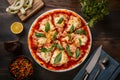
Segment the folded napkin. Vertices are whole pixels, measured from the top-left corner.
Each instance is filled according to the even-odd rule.
[[[106,69],[101,71],[97,78],[97,80],[115,80],[115,79],[118,75],[120,72],[120,64],[106,53],[103,49],[102,51],[98,61],[95,66],[94,68],[90,74],[88,80],[93,80],[93,79],[99,68],[99,63],[98,65],[99,60],[105,57],[106,56],[108,56],[109,60],[109,65]],[[95,50],[88,60],[83,67],[74,78],[73,80],[82,80],[82,77],[85,71],[85,69],[88,64],[94,55],[96,51],[97,50]]]

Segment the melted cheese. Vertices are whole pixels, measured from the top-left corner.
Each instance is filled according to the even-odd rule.
[[[54,61],[56,57],[60,52],[59,50],[55,50],[51,59],[50,63],[54,66],[60,66],[67,63],[68,62],[68,58],[65,52],[63,50],[62,52],[62,56],[61,61],[55,64],[54,65]]]
[[[37,52],[37,54],[41,59],[47,63],[49,62],[51,57],[51,53],[49,52],[43,53],[45,52]]]
[[[73,25],[75,29],[76,28],[82,27],[81,26],[81,21],[78,17],[70,16],[70,18],[68,22],[68,26],[67,31],[70,31],[71,26]]]
[[[40,37],[42,38],[38,38],[38,46],[40,46],[46,43],[47,39],[44,37]]]
[[[77,47],[73,44],[71,46],[70,44],[70,49],[72,53],[75,53],[75,51]]]
[[[77,60],[81,57],[82,52],[80,50],[80,54],[78,58],[76,58],[76,53],[74,52],[71,59],[76,61]]]
[[[68,43],[69,37],[67,36],[63,38],[62,37],[62,41],[67,41]]]
[[[61,14],[57,14],[55,15],[54,16],[54,24],[58,27],[63,27],[65,24],[66,19],[66,15]],[[59,18],[63,18],[64,19],[61,24],[60,24],[57,22],[61,19]]]
[[[76,35],[74,39],[75,43],[76,46],[83,45],[85,45],[88,39],[86,35]],[[79,38],[81,40],[81,44],[80,45]]]
[[[50,43],[51,42],[53,35],[55,32],[56,31],[51,31],[47,33],[46,34],[47,41],[45,42]]]
[[[54,30],[55,29],[51,21],[52,19],[52,17],[50,15],[49,17],[42,20],[40,24],[40,29],[43,31],[45,31],[45,27],[47,22],[49,22],[50,26],[50,30]]]

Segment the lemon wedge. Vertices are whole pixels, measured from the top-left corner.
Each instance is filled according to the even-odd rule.
[[[16,34],[20,34],[23,30],[23,26],[22,23],[18,22],[14,22],[13,24],[12,22],[11,29],[12,33]]]

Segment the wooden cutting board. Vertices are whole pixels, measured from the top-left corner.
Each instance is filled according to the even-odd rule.
[[[21,12],[20,12],[17,14],[22,22],[23,21],[24,21],[34,14],[38,11],[44,6],[44,2],[41,0],[34,0],[33,5],[33,7],[27,10],[25,15],[21,14]],[[14,1],[15,0],[8,0],[9,4],[12,4]]]

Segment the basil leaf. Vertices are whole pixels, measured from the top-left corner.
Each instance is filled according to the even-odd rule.
[[[50,29],[50,25],[48,21],[45,26],[45,30],[47,33]]]
[[[64,18],[62,16],[58,21],[57,23],[60,24],[63,22]]]
[[[79,39],[79,43],[81,46],[82,42],[81,39]]]
[[[51,46],[54,47],[58,46],[57,45],[57,43],[55,43]]]
[[[75,34],[82,34],[86,35],[86,34],[85,30],[81,30],[79,29],[75,31]]]
[[[56,31],[53,35],[52,40],[53,40],[57,38],[57,33]]]
[[[48,52],[48,49],[46,48],[41,48],[41,52]]]
[[[52,51],[57,45],[55,42],[49,50]]]
[[[55,57],[54,61],[54,65],[55,64],[61,61],[62,56],[62,52],[61,52]]]
[[[70,29],[70,33],[72,33],[74,30],[74,25],[72,25]]]
[[[60,50],[64,50],[64,48],[59,44],[57,44],[57,48]]]
[[[78,48],[75,52],[76,56],[77,59],[80,55],[80,50]]]
[[[39,38],[40,37],[46,37],[45,34],[41,33],[39,33],[35,32],[35,36]]]
[[[69,45],[66,45],[66,50],[69,56],[72,56],[72,53],[70,49]]]

